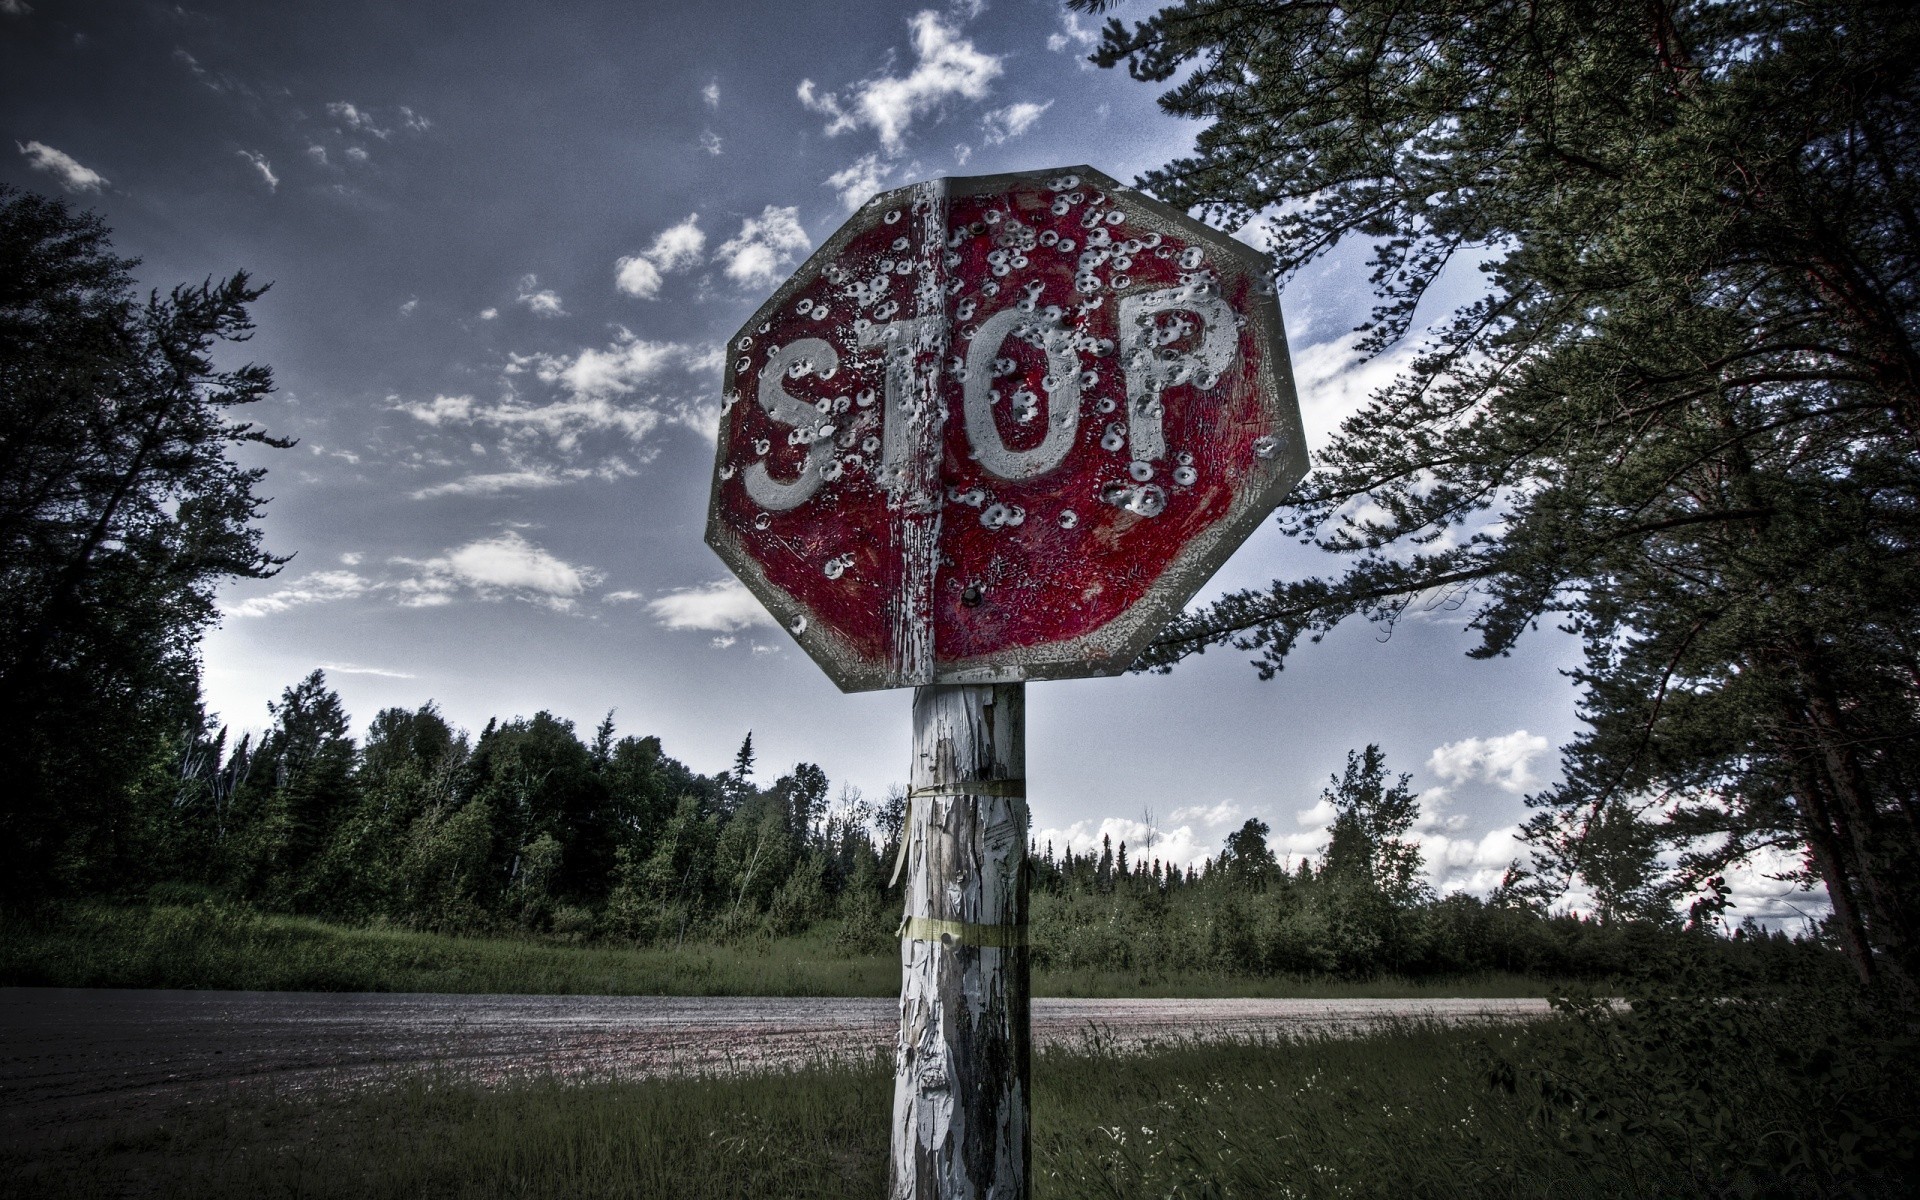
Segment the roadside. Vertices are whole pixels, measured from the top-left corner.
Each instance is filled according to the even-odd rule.
[[[550,939],[461,937],[390,928],[356,928],[214,904],[126,907],[78,903],[49,907],[32,916],[0,915],[0,986],[175,988],[230,990],[584,995],[897,996],[901,977],[897,950],[887,940],[876,946],[840,936],[829,924],[801,936],[638,947],[604,944],[570,944]],[[1151,970],[1037,970],[1033,982],[1036,996],[1212,998],[1543,997],[1564,984],[1508,974],[1410,980],[1247,975]]]
[[[857,1063],[890,1053],[897,1025],[897,1002],[878,998],[586,997],[0,988],[0,1140],[17,1145],[81,1123],[158,1117],[183,1105],[202,1104],[243,1091],[290,1097],[429,1075],[487,1087],[547,1079],[582,1083],[694,1074],[764,1072],[826,1062]],[[1407,1021],[1443,1025],[1538,1019],[1549,1011],[1541,1000],[1304,999],[1039,999],[1033,1006],[1034,1041],[1041,1050],[1086,1045],[1127,1053],[1190,1042],[1358,1036]]]

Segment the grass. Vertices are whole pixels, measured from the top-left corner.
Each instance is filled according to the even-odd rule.
[[[322,991],[640,995],[897,996],[900,963],[893,953],[862,954],[835,942],[830,922],[800,937],[645,948],[567,944],[541,939],[458,937],[393,929],[355,928],[210,904],[126,907],[82,903],[52,907],[32,916],[0,915],[0,985]],[[1307,977],[1257,977],[1078,970],[1034,973],[1034,992],[1038,996],[1315,998],[1437,996],[1545,996],[1554,983],[1510,975],[1419,981],[1388,979],[1359,982]]]
[[[878,1197],[884,1195],[892,1065],[877,1059],[762,1076],[567,1084],[551,1081],[493,1090],[427,1074],[387,1088],[296,1099],[241,1096],[112,1133],[78,1134],[61,1146],[0,1152],[0,1195],[67,1198],[115,1196],[250,1197]],[[1608,1198],[1692,1194],[1679,1180],[1648,1175],[1625,1158],[1577,1153],[1531,1116],[1525,1102],[1486,1084],[1489,1051],[1511,1052],[1527,1030],[1468,1031],[1406,1026],[1366,1039],[1175,1045],[1148,1055],[1118,1055],[1095,1045],[1037,1055],[1033,1104],[1033,1198],[1156,1197]]]

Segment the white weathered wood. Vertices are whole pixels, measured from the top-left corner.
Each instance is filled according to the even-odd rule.
[[[908,386],[888,389],[887,404],[886,422],[898,423],[904,441],[898,476],[889,491],[889,506],[894,515],[891,527],[901,567],[892,613],[891,671],[894,686],[931,683],[935,676],[933,609],[943,495],[940,474],[945,414],[940,392],[941,360],[946,346],[944,290],[948,203],[946,180],[932,180],[916,186],[910,209],[919,226],[914,298],[915,334],[898,357],[890,349],[887,370],[909,372]]]
[[[891,1197],[898,1200],[1027,1200],[1029,1175],[1030,989],[1026,936],[1028,819],[1024,778],[1024,690],[1021,684],[922,686],[914,691],[914,755],[908,820],[906,908],[902,931],[903,978],[892,1131]]]

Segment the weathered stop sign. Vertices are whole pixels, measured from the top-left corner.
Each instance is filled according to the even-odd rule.
[[[845,691],[935,683],[985,683],[1120,673],[1305,472],[1306,458],[1279,312],[1263,259],[1250,249],[1087,167],[929,182],[876,196],[814,254],[729,343],[707,541]]]

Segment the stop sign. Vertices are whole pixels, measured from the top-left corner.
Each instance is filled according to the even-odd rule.
[[[1306,471],[1306,457],[1278,306],[1260,254],[1086,166],[1038,172],[931,181],[877,195],[828,240],[729,342],[707,541],[843,690],[1119,674]]]

